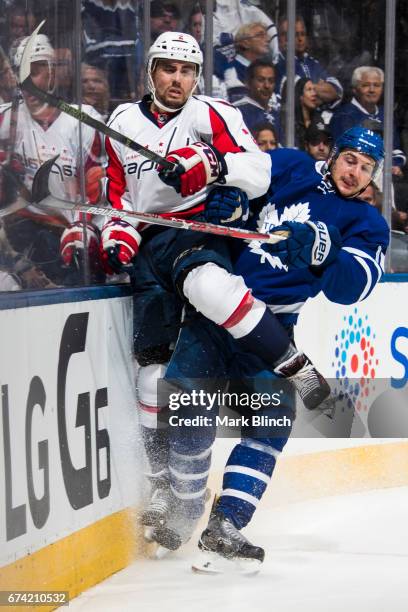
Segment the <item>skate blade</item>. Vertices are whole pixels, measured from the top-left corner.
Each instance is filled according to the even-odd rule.
[[[192,571],[196,573],[217,575],[222,574],[228,574],[251,575],[257,574],[260,570],[261,566],[261,561],[254,559],[228,559],[216,553],[207,551],[201,551],[200,555],[192,565]]]
[[[160,560],[164,558],[169,555],[172,551],[162,546],[153,540],[148,542],[145,549],[146,553],[146,558],[153,560]]]

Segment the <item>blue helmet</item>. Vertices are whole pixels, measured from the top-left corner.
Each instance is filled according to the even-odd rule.
[[[371,157],[375,162],[375,167],[373,175],[377,175],[382,168],[384,157],[384,150],[383,141],[380,135],[376,132],[370,129],[358,126],[356,126],[349,129],[340,136],[335,142],[330,155],[330,162],[335,160],[343,149],[352,149]]]

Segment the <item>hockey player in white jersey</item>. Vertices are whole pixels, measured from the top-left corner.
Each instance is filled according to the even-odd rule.
[[[269,345],[263,344],[259,355],[272,369],[285,367],[285,374],[301,387],[307,378],[307,401],[313,406],[328,394],[328,389],[305,356],[296,351],[284,329],[262,301],[254,298],[241,277],[233,275],[228,249],[223,238],[153,227],[140,227],[130,221],[111,220],[102,229],[103,258],[107,272],[119,272],[132,262],[131,272],[135,289],[134,312],[135,353],[139,363],[138,393],[146,448],[156,489],[152,502],[143,517],[143,523],[154,527],[156,541],[165,541],[167,522],[176,506],[184,512],[185,522],[198,519],[203,511],[211,448],[216,430],[185,432],[181,436],[172,431],[168,441],[156,427],[157,415],[165,405],[157,392],[157,381],[163,377],[179,332],[183,308],[189,313],[197,311],[230,333],[242,347],[257,354],[260,336],[270,337]],[[222,223],[240,223],[248,207],[247,197],[256,198],[266,192],[270,179],[270,158],[258,149],[243,121],[239,111],[224,101],[193,95],[202,68],[202,53],[194,38],[183,33],[170,32],[160,35],[149,50],[147,67],[150,94],[137,103],[123,104],[115,110],[109,123],[111,127],[179,165],[174,172],[162,169],[125,146],[107,138],[107,198],[118,209],[144,211]],[[213,186],[229,186],[227,198],[211,195]],[[198,354],[197,359],[206,360],[208,356]]]
[[[31,94],[24,93],[16,109],[11,103],[0,106],[0,141],[4,154],[5,172],[9,174],[8,188],[3,193],[3,206],[9,204],[18,189],[18,181],[26,187],[25,195],[29,196],[34,175],[43,162],[59,154],[50,174],[50,190],[57,197],[74,200],[79,189],[79,169],[81,161],[85,164],[85,176],[89,187],[88,171],[93,167],[101,164],[102,143],[99,134],[89,127],[81,125],[78,121],[43,102]],[[50,214],[32,205],[9,220],[9,237],[18,251],[30,248],[35,260],[58,282],[67,274],[62,269],[60,257],[60,236],[62,235],[61,253],[64,263],[68,266],[72,264],[76,248],[83,248],[82,226],[70,212]],[[55,70],[54,51],[46,35],[38,33],[31,57],[31,77],[37,86],[46,91],[52,92],[55,84]],[[11,51],[11,59],[14,69],[18,70],[28,37],[18,42]],[[88,244],[93,254],[98,254],[98,230],[89,222],[88,227]],[[91,106],[84,106],[85,111],[99,119],[99,115]],[[81,129],[82,143],[79,135]]]

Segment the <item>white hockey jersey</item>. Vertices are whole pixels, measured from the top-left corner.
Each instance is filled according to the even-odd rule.
[[[31,193],[33,177],[40,166],[47,160],[59,154],[59,156],[52,168],[50,175],[49,187],[52,194],[63,199],[75,200],[78,192],[78,168],[81,162],[79,132],[81,128],[82,163],[94,165],[101,162],[101,140],[99,135],[94,129],[82,124],[71,116],[61,113],[46,130],[31,115],[24,101],[21,101],[18,107],[14,155],[25,169],[24,183]],[[7,145],[10,133],[11,103],[0,106],[0,143],[3,147]],[[94,108],[88,105],[82,105],[84,111],[100,121],[101,117]],[[72,213],[65,211],[61,211],[62,215],[69,220],[73,220]],[[47,214],[37,208],[34,211],[39,214]],[[32,213],[35,207],[30,206]]]
[[[228,171],[223,184],[238,187],[247,193],[249,198],[259,197],[267,191],[270,180],[270,157],[260,151],[243,121],[241,113],[227,102],[205,96],[193,96],[186,105],[161,127],[149,109],[150,100],[147,96],[140,102],[120,105],[114,112],[109,123],[111,127],[144,146],[164,157],[170,152],[196,142],[201,141],[212,144],[224,155]],[[159,178],[156,164],[142,155],[113,140],[106,138],[106,151],[108,156],[107,181],[107,197],[114,208],[154,213],[178,213],[192,209],[204,202],[211,185],[188,197],[183,197]]]

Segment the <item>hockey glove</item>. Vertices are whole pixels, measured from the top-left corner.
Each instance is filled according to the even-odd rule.
[[[65,267],[70,267],[74,265],[79,268],[79,262],[83,257],[83,252],[85,247],[84,242],[84,226],[82,222],[76,222],[69,225],[62,234],[60,240],[60,254]],[[98,265],[99,258],[99,251],[100,233],[98,228],[94,225],[90,223],[86,223],[86,235],[89,260],[92,268]]]
[[[211,223],[224,225],[230,227],[241,227],[247,221],[249,213],[249,202],[246,193],[235,187],[218,187],[211,191],[207,199],[204,212],[205,221]]]
[[[141,237],[138,231],[130,224],[123,220],[115,219],[105,224],[102,230],[102,261],[106,273],[111,274],[124,272],[126,268],[138,253]]]
[[[290,230],[291,234],[286,240],[273,244],[264,244],[263,249],[279,257],[284,264],[291,268],[305,268],[309,266],[319,266],[322,268],[327,266],[334,261],[337,256],[342,244],[341,237],[337,227],[330,225],[328,226],[324,223],[320,221],[307,221],[303,223],[287,221],[281,225],[273,228],[275,230]]]
[[[197,142],[189,146],[170,152],[166,159],[179,165],[173,170],[167,170],[159,166],[159,175],[162,181],[171,186],[184,197],[189,196],[203,189],[205,186],[223,178],[227,170],[225,161],[221,153],[212,146],[202,142]]]

